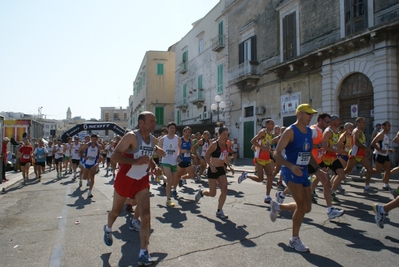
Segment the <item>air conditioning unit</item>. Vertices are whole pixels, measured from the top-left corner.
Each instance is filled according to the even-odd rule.
[[[200,113],[199,116],[199,120],[201,120],[202,122],[203,118],[203,113]]]
[[[255,112],[256,115],[263,115],[265,112],[265,107],[261,106],[257,106],[259,107],[256,107]]]
[[[203,113],[203,120],[207,120],[211,118],[211,115],[209,111],[207,111]]]

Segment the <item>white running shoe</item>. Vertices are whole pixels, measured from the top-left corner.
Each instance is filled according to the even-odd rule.
[[[292,249],[293,248],[298,251],[303,252],[310,252],[309,248],[303,244],[299,237],[297,239],[293,240],[290,239],[289,241],[289,245]]]
[[[381,228],[384,228],[384,222],[386,215],[387,214],[382,214],[380,211],[381,205],[380,205],[377,203],[373,203],[372,206],[372,208],[375,214],[375,221],[377,225]]]
[[[216,212],[216,216],[222,219],[226,219],[229,217],[225,214],[224,213],[222,209],[220,209],[220,210]]]
[[[239,177],[238,180],[238,184],[241,184],[243,180],[244,181],[247,177],[248,173],[244,171]]]
[[[195,196],[195,202],[198,202],[201,198],[202,196],[203,198],[202,192],[203,190],[201,186]]]
[[[277,202],[272,200],[270,204],[270,218],[272,222],[275,222],[279,211],[280,210],[279,205]]]
[[[138,231],[136,232],[140,231],[140,227],[141,223],[139,220],[132,219],[131,221],[130,219],[129,228],[129,229],[133,231]]]
[[[344,214],[344,210],[340,210],[335,208],[332,208],[330,212],[328,214],[328,219],[331,220],[338,217],[342,216]]]
[[[282,204],[284,201],[285,199],[286,198],[280,195],[282,192],[280,191],[281,192],[277,192],[276,195],[276,201],[280,204]]]

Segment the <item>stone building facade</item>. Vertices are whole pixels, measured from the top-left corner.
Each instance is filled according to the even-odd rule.
[[[252,157],[253,153],[250,149],[250,140],[261,127],[261,122],[267,118],[272,118],[277,124],[286,126],[295,121],[295,107],[301,103],[309,103],[320,112],[340,114],[343,122],[349,121],[354,122],[356,116],[364,116],[368,123],[366,134],[370,135],[375,123],[390,120],[392,125],[392,138],[398,129],[398,64],[399,0],[374,1],[370,0],[329,0],[325,1],[305,0],[268,0],[262,1],[226,0],[226,5],[222,15],[227,22],[228,71],[227,76],[226,102],[235,104],[229,107],[230,125],[237,121],[239,129],[238,134],[244,157]]]

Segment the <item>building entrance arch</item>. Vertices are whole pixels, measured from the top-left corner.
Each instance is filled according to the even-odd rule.
[[[374,118],[374,96],[373,87],[371,82],[367,76],[361,73],[354,73],[345,78],[341,85],[339,96],[340,112],[340,116],[342,123],[351,122],[355,125],[356,117],[364,117],[366,120],[366,125],[365,134],[368,142],[371,142],[370,138],[373,130]]]

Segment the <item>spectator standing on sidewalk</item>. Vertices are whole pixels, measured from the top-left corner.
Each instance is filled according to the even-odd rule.
[[[8,181],[8,179],[6,179],[5,171],[7,163],[7,146],[10,140],[8,137],[6,137],[3,139],[2,150],[2,162],[3,166],[2,173],[2,177],[0,183]]]

